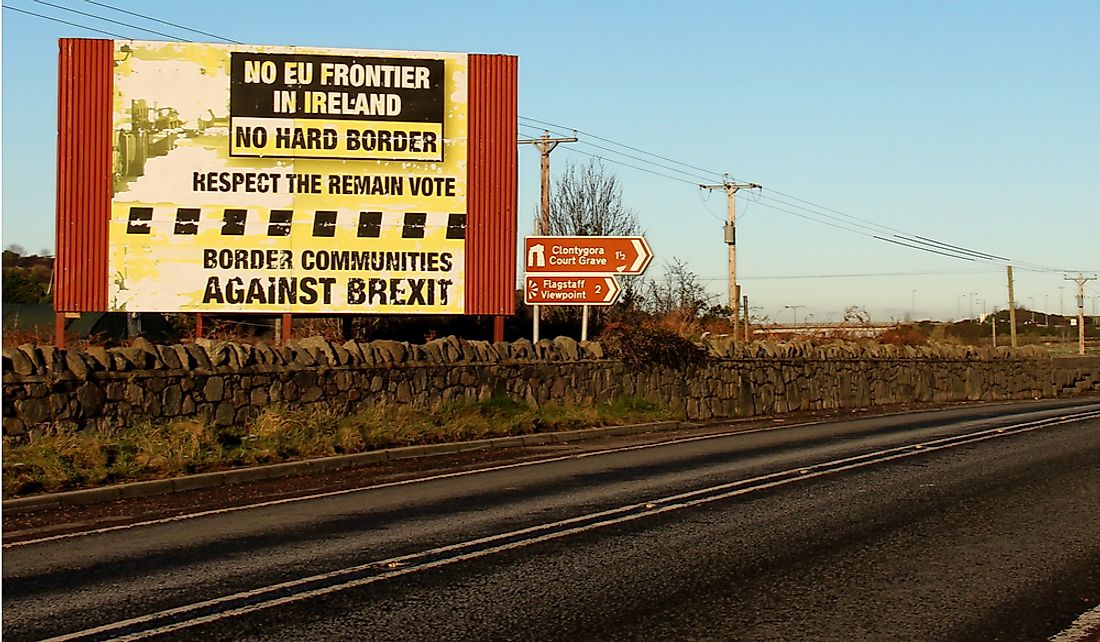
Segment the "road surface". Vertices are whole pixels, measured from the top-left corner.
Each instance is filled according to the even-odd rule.
[[[3,633],[5,640],[58,639],[297,640],[1046,640],[1100,603],[1100,403],[1095,400],[1002,404],[754,430],[680,436],[657,443],[620,443],[606,448],[493,466],[483,471],[447,471],[407,480],[85,531],[23,540],[8,537],[3,548]]]

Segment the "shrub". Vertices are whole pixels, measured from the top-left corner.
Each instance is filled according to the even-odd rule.
[[[877,337],[877,341],[882,344],[902,346],[910,346],[927,345],[929,337],[919,327],[912,325],[903,325],[899,324],[886,330]]]
[[[697,364],[706,360],[706,352],[699,346],[677,333],[667,328],[656,325],[631,325],[616,323],[605,328],[599,336],[600,343],[611,354],[621,359],[629,365],[636,367],[651,365],[662,365],[675,368],[681,368],[689,364]]]

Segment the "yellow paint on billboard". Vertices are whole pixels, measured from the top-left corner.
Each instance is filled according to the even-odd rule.
[[[400,313],[463,313],[464,305],[467,97],[466,54],[119,41],[116,45],[114,112],[114,196],[112,204],[109,303],[111,310],[191,312]],[[247,136],[234,137],[236,127],[251,127]],[[265,131],[263,144],[257,144],[255,131]]]

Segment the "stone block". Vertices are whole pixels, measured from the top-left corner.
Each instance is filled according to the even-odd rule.
[[[203,389],[203,397],[205,401],[212,402],[218,402],[223,400],[224,395],[225,383],[223,378],[219,376],[212,376],[207,379]]]
[[[105,392],[98,384],[88,382],[83,384],[77,388],[75,395],[79,408],[80,417],[93,417],[101,414],[107,401],[107,396]]]
[[[234,424],[236,413],[235,407],[232,403],[224,401],[216,405],[216,410],[214,411],[213,422],[216,426],[229,426]]]
[[[408,347],[405,343],[389,340],[379,340],[371,342],[370,346],[374,349],[377,350],[382,362],[388,364],[397,364],[404,363],[408,355]]]

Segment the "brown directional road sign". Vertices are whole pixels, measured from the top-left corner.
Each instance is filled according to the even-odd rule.
[[[525,237],[525,265],[527,274],[582,274],[639,275],[643,273],[653,258],[653,253],[644,237],[628,237],[590,236],[582,237],[545,236]]]
[[[621,288],[614,276],[568,275],[544,275],[542,276],[526,276],[524,289],[525,303],[529,305],[612,305],[621,293]]]

